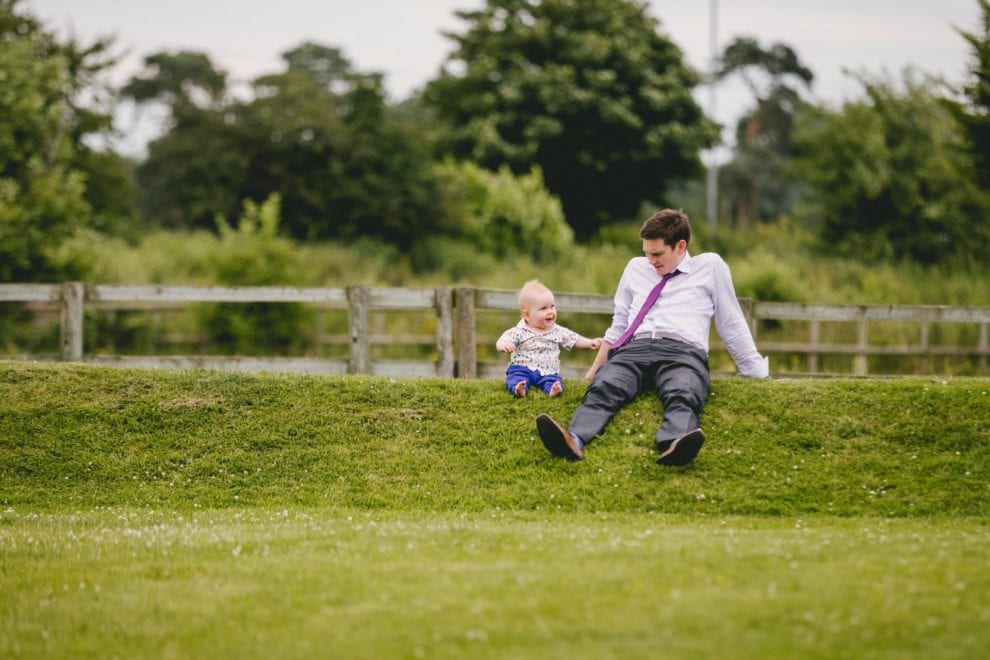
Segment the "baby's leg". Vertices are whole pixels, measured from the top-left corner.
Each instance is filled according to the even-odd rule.
[[[543,392],[552,397],[560,396],[563,392],[563,386],[560,374],[547,374],[540,377],[539,385]]]
[[[505,383],[507,390],[515,396],[521,398],[526,396],[529,385],[531,381],[535,381],[537,374],[530,369],[520,365],[509,365],[506,374],[506,379]]]

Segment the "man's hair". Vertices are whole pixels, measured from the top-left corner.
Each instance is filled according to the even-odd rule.
[[[665,209],[655,213],[643,223],[640,234],[641,239],[663,239],[668,246],[673,247],[681,240],[690,243],[691,231],[688,217],[683,211],[671,209]]]
[[[520,309],[524,310],[534,294],[546,292],[550,292],[549,288],[544,285],[537,279],[532,279],[524,284],[519,291],[519,301]]]

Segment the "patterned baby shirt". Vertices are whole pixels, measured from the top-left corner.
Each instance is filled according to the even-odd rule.
[[[580,337],[578,333],[557,324],[545,332],[541,333],[527,326],[523,318],[517,325],[507,330],[500,336],[499,341],[508,341],[516,344],[516,350],[511,353],[510,364],[525,366],[543,375],[560,373],[560,346],[570,351]]]

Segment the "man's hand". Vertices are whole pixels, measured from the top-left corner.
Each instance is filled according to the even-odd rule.
[[[586,379],[592,379],[595,375],[600,367],[607,361],[608,352],[611,348],[611,344],[603,339],[599,339],[599,345],[597,354],[594,361],[585,376]]]

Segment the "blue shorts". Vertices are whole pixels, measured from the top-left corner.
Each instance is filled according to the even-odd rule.
[[[544,393],[549,394],[550,390],[554,384],[560,382],[562,388],[563,386],[560,374],[542,374],[525,366],[517,365],[509,365],[506,374],[506,387],[510,393],[514,393],[514,389],[521,380],[527,382],[527,389],[532,386],[538,386]]]

